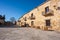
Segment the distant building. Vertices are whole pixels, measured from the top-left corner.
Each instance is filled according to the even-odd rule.
[[[56,30],[60,28],[60,0],[47,0],[39,6],[27,13],[23,16],[17,21],[17,25],[22,26],[20,27],[24,26],[26,26],[24,27],[28,26],[36,28],[39,28],[43,30]]]
[[[8,21],[6,21],[5,24],[5,26],[12,26],[14,24],[12,22]]]
[[[0,25],[4,25],[5,21],[5,14],[4,16],[0,15]]]

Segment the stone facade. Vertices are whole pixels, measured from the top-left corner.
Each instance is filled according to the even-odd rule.
[[[60,0],[48,0],[46,1],[39,6],[27,13],[23,16],[17,21],[17,25],[21,26],[25,26],[26,27],[27,26],[37,28],[44,30],[58,30],[56,29],[60,28]]]

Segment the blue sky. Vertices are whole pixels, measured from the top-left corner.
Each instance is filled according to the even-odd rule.
[[[16,21],[17,20],[26,13],[39,5],[45,1],[46,0],[0,0],[0,15],[5,15],[6,17],[7,22],[9,19],[10,21],[10,17],[15,17]]]

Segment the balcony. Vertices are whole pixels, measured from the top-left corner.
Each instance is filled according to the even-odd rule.
[[[54,14],[53,15],[54,11],[53,10],[49,10],[48,12],[43,11],[42,14],[44,16],[53,16]]]
[[[30,18],[31,20],[35,20],[35,16],[31,16]]]
[[[18,20],[18,22],[21,22],[21,20]]]

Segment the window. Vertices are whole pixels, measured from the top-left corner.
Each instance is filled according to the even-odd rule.
[[[25,16],[24,20],[27,21],[27,18]]]
[[[31,21],[31,26],[35,25],[34,24],[34,21]]]
[[[60,10],[60,7],[58,7],[57,10]]]
[[[45,13],[49,11],[49,7],[48,5],[45,9]]]
[[[50,26],[50,20],[46,20],[46,26]]]
[[[31,17],[33,17],[33,13],[32,12]]]
[[[31,20],[35,20],[35,15],[33,15],[33,12],[30,17]]]

